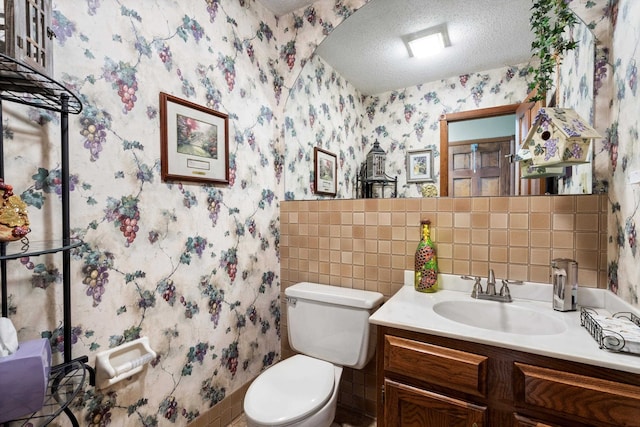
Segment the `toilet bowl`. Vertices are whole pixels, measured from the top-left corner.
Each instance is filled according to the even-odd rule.
[[[339,385],[343,367],[362,369],[371,359],[375,350],[374,328],[368,321],[370,314],[382,303],[383,295],[375,292],[303,282],[285,289],[287,305],[288,333],[290,347],[299,353],[268,368],[255,379],[247,391],[244,401],[245,418],[249,427],[328,427],[332,425],[336,410]]]
[[[244,411],[248,427],[328,427],[332,425],[336,410],[339,384],[343,368],[321,360],[302,355],[297,355],[276,364],[261,374],[250,386],[245,397]]]

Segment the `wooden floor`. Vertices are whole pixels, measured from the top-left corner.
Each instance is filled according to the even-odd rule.
[[[354,413],[345,408],[338,406],[334,422],[334,426],[347,427],[376,427],[376,423],[375,419],[359,414]],[[245,427],[247,426],[244,414],[232,421],[229,427]]]

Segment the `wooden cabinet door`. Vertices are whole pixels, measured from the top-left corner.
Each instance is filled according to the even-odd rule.
[[[453,197],[486,196],[507,196],[511,194],[512,166],[507,156],[513,152],[514,137],[502,137],[498,138],[452,142],[449,143],[449,195]]]
[[[488,426],[486,418],[486,407],[480,406],[474,404],[385,379],[384,416],[384,426],[389,427],[479,427]]]
[[[536,410],[540,409],[553,412],[560,415],[584,420],[587,425],[627,426],[640,426],[640,386],[632,384],[627,384],[561,370],[516,362],[514,362],[514,392],[516,406]]]

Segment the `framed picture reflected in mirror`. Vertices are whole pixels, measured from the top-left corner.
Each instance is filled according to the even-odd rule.
[[[316,147],[314,149],[314,190],[315,194],[332,196],[336,196],[337,190],[337,156],[334,154],[320,148]]]
[[[409,183],[430,182],[434,182],[433,169],[433,149],[424,149],[422,150],[407,151],[406,161],[407,181]]]

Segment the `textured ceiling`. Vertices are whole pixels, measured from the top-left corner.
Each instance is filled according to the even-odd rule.
[[[531,0],[372,0],[335,28],[318,48],[317,53],[364,94],[371,95],[464,74],[483,71],[509,65],[518,65],[531,59],[530,49],[532,37],[529,27]],[[451,46],[431,58],[411,58],[408,54],[401,36],[442,24],[447,26]],[[288,13],[314,2],[306,0],[258,0],[277,14]]]

